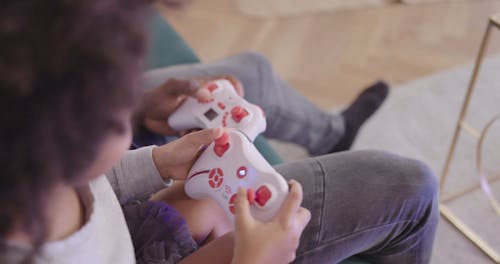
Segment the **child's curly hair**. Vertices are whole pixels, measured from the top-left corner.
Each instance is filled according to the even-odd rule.
[[[120,132],[124,124],[118,117],[119,111],[133,107],[139,92],[136,87],[136,81],[146,46],[143,21],[145,1],[133,0],[8,0],[2,2],[0,10],[0,125],[0,240],[4,238],[17,222],[21,221],[21,228],[30,234],[36,249],[42,244],[46,236],[45,217],[42,212],[47,191],[58,182],[75,183],[83,171],[95,158],[101,141],[106,134]]]

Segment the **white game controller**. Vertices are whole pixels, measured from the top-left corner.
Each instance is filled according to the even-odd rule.
[[[264,222],[271,220],[277,213],[281,207],[289,191],[288,185],[284,178],[269,164],[250,141],[240,132],[234,129],[226,129],[223,135],[208,146],[190,170],[185,185],[186,194],[193,199],[212,198],[224,209],[229,219],[234,222],[234,202],[239,186],[248,189],[248,199],[250,203],[250,210],[253,217]]]
[[[209,128],[224,127],[235,128],[241,131],[253,142],[256,137],[266,129],[266,120],[263,110],[258,106],[248,102],[236,93],[234,88],[230,82],[226,80],[217,80],[210,83],[206,86],[212,94],[213,99],[209,101],[201,101],[191,97],[187,98],[185,102],[173,113],[168,117],[168,124],[174,129],[178,131],[187,130],[197,128]]]

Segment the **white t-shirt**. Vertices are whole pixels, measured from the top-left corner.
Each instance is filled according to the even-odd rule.
[[[79,189],[79,193],[85,208],[87,219],[86,224],[76,232],[63,240],[50,242],[42,246],[40,253],[34,259],[34,263],[40,264],[51,263],[75,263],[90,264],[118,263],[122,264],[135,263],[135,257],[132,242],[121,207],[127,200],[142,197],[146,197],[164,187],[164,184],[153,161],[152,154],[153,147],[147,147],[127,152],[120,162],[104,175],[92,181],[84,188]],[[7,241],[2,241],[8,247],[5,255],[0,257],[0,263],[18,263],[30,252],[30,248]]]

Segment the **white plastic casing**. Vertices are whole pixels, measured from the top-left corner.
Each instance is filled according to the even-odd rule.
[[[251,142],[239,131],[232,129],[226,129],[228,136],[227,146],[221,148],[225,149],[221,155],[216,155],[217,141],[208,146],[190,170],[185,186],[185,190],[188,196],[195,199],[207,198],[208,197],[214,199],[224,210],[230,220],[234,222],[234,216],[231,211],[234,207],[231,198],[237,193],[239,186],[247,189],[251,188],[255,194],[261,189],[261,193],[271,192],[271,196],[262,206],[258,201],[267,195],[257,195],[254,202],[250,205],[250,211],[254,218],[266,222],[272,219],[280,209],[289,191],[288,185],[284,178],[271,166],[268,163]]]
[[[193,97],[189,97],[176,111],[169,116],[168,123],[175,130],[180,131],[198,128],[207,128],[226,127],[238,129],[242,132],[253,142],[256,136],[266,130],[266,120],[263,110],[258,106],[250,103],[236,93],[235,89],[229,81],[225,80],[215,80],[211,85],[211,91],[213,99],[207,102],[200,101]],[[234,115],[236,108],[242,109],[244,117],[240,120]]]

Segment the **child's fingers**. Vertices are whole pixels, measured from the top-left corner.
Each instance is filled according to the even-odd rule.
[[[294,180],[289,181],[291,187],[287,197],[278,215],[279,219],[283,225],[287,227],[290,225],[290,221],[292,220],[294,215],[300,207],[303,197],[302,189],[301,184]]]
[[[249,223],[253,220],[253,218],[250,212],[249,201],[248,203],[247,196],[247,191],[244,189],[240,187],[238,190],[237,195],[234,206],[235,206],[235,220],[236,230],[240,229],[241,228],[246,228]]]
[[[188,134],[183,137],[187,145],[186,147],[191,149],[192,150],[197,151],[202,147],[212,142],[223,134],[223,129],[221,128],[215,128],[213,129],[206,129],[194,132]]]
[[[300,207],[297,212],[295,218],[296,221],[298,225],[297,227],[299,228],[300,232],[302,232],[307,225],[311,218],[311,214],[309,210],[305,208],[301,207]]]

